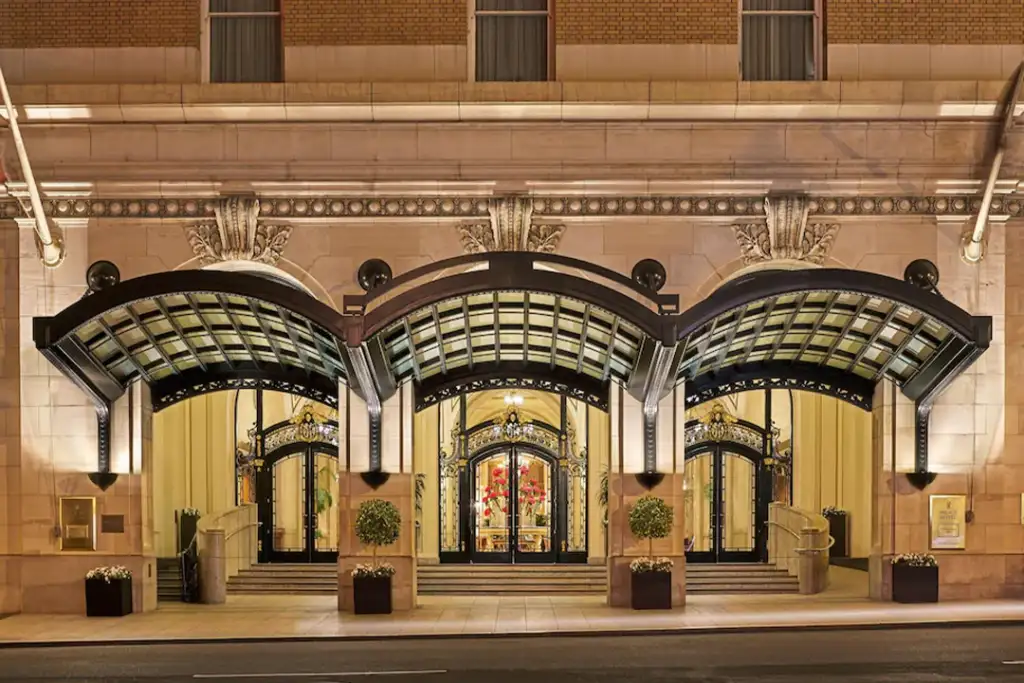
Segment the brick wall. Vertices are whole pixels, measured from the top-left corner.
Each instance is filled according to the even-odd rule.
[[[554,0],[556,42],[560,44],[687,44],[695,43],[734,44],[738,41],[738,8],[736,0]]]
[[[284,44],[290,46],[335,45],[466,45],[468,29],[468,8],[466,0],[283,0],[284,24]]]
[[[199,47],[200,0],[0,0],[0,48],[81,48],[104,47]]]
[[[1018,44],[1024,42],[1024,0],[875,0],[841,0],[828,5],[827,27],[829,43],[950,44]]]

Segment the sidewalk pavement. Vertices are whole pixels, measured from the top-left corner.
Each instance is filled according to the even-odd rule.
[[[0,620],[0,647],[51,644],[79,645],[293,639],[367,639],[397,637],[517,636],[546,634],[577,635],[645,632],[719,632],[803,628],[859,628],[949,624],[1024,623],[1024,601],[985,601],[918,605],[871,602],[866,597],[866,573],[832,567],[830,590],[815,596],[785,595],[690,595],[685,608],[668,612],[643,612],[605,607],[603,596],[567,597],[421,597],[417,611],[381,616],[359,616],[339,613],[335,596],[231,596],[225,605],[162,604],[157,611],[112,619],[90,619],[80,616],[16,615]]]

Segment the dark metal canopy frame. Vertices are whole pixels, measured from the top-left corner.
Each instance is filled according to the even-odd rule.
[[[340,313],[296,288],[255,275],[206,271],[183,271],[151,275],[120,283],[111,278],[55,317],[34,319],[34,342],[47,358],[95,400],[100,421],[100,471],[109,473],[110,407],[136,378],[151,385],[155,410],[206,392],[232,388],[266,388],[295,393],[336,406],[338,382],[344,382],[367,403],[370,426],[370,470],[363,476],[374,486],[383,482],[380,448],[382,406],[405,381],[413,382],[417,410],[469,391],[518,387],[555,391],[607,410],[611,382],[619,384],[643,406],[645,486],[657,483],[655,440],[659,401],[678,383],[685,382],[688,406],[744,389],[785,388],[819,392],[870,410],[875,385],[884,378],[893,381],[916,406],[915,472],[908,475],[921,488],[928,484],[928,421],[935,397],[989,347],[992,318],[974,317],[937,294],[937,270],[928,282],[908,281],[853,270],[823,269],[761,271],[731,281],[682,314],[676,296],[657,293],[666,278],[664,268],[652,260],[638,263],[630,278],[602,267],[562,256],[522,252],[492,252],[434,262],[394,278],[384,261],[367,261],[358,273],[366,295],[346,296]]]

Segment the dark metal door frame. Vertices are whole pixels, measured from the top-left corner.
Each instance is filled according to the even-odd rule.
[[[317,518],[316,501],[317,470],[316,465],[317,455],[326,455],[337,461],[339,451],[333,444],[314,442],[292,442],[272,451],[256,469],[256,491],[258,522],[258,562],[263,563],[306,563],[313,564],[337,562],[338,550],[318,550],[316,542]],[[274,549],[274,465],[287,457],[302,457],[303,483],[302,487],[303,505],[302,529],[303,545],[302,550],[284,551]]]
[[[522,564],[553,564],[559,562],[559,550],[564,534],[566,512],[563,480],[565,473],[559,466],[558,459],[543,449],[529,444],[500,443],[477,452],[468,462],[461,474],[460,516],[467,549],[464,561],[471,563]],[[508,481],[508,509],[507,521],[508,552],[481,552],[476,550],[477,511],[475,506],[476,480],[476,467],[479,462],[502,452],[507,453]],[[543,459],[550,469],[550,507],[552,514],[548,521],[551,529],[551,542],[547,551],[535,553],[520,551],[518,547],[519,512],[518,497],[519,485],[518,456],[522,452]]]
[[[711,476],[713,485],[710,516],[711,534],[710,550],[704,551],[690,551],[686,553],[687,561],[693,563],[757,563],[767,561],[768,508],[771,498],[771,470],[765,466],[763,454],[747,445],[729,441],[716,442],[704,442],[687,447],[684,462],[706,455],[712,458]],[[749,461],[754,469],[754,479],[751,492],[754,506],[754,528],[753,547],[749,550],[729,550],[724,547],[724,533],[727,525],[725,511],[726,497],[732,493],[724,490],[725,462],[726,456],[739,457]]]

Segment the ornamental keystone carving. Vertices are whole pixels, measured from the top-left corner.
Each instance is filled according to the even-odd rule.
[[[821,266],[828,256],[841,225],[833,223],[807,222],[811,206],[809,198],[801,196],[779,196],[765,199],[766,223],[736,224],[732,228],[740,247],[744,262],[749,265],[773,261],[800,261]]]
[[[215,221],[201,223],[186,227],[186,236],[195,254],[203,266],[225,261],[248,260],[273,266],[278,262],[286,245],[292,229],[286,225],[270,225],[259,222],[260,201],[253,197],[226,197],[214,205]]]
[[[489,223],[467,223],[456,226],[464,250],[467,254],[498,251],[526,251],[544,253],[555,253],[565,230],[564,224],[533,223],[534,202],[530,199],[523,197],[509,197],[489,200],[488,205]]]

